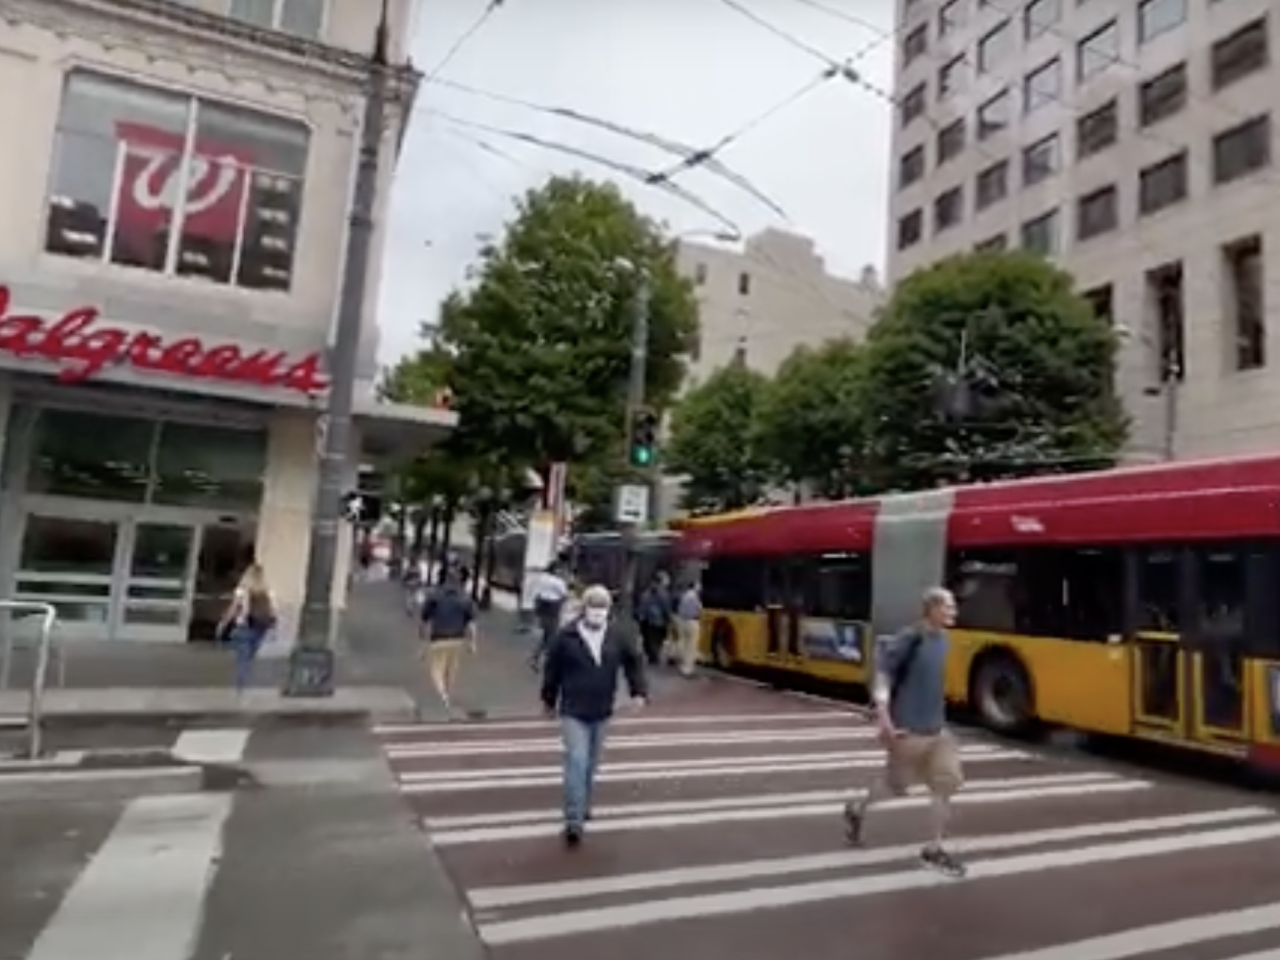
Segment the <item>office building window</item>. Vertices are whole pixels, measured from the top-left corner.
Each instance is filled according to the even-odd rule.
[[[1077,80],[1082,82],[1105,70],[1118,61],[1120,53],[1120,35],[1117,21],[1112,21],[1079,42],[1077,46]]]
[[[1006,197],[1008,193],[1008,182],[1009,162],[1003,160],[989,166],[977,175],[975,186],[975,208],[979,211],[983,210]]]
[[[1212,175],[1214,183],[1220,185],[1231,182],[1270,165],[1271,159],[1271,125],[1269,115],[1264,115],[1247,121],[1217,135],[1213,141]]]
[[[1077,120],[1077,136],[1076,153],[1077,159],[1082,160],[1098,153],[1113,145],[1118,138],[1118,103],[1115,99]]]
[[[903,41],[903,63],[905,67],[927,52],[928,35],[927,24],[922,23],[908,32]]]
[[[957,30],[964,25],[966,12],[965,7],[966,0],[950,0],[940,8],[938,19],[939,27],[939,37],[944,37]]]
[[[974,252],[980,253],[987,252],[1000,252],[1006,250],[1008,246],[1008,238],[1006,234],[1000,233],[974,245]]]
[[[925,171],[925,153],[923,145],[918,145],[910,150],[900,158],[899,175],[899,188],[905,188],[921,179]]]
[[[48,252],[253,289],[286,291],[291,285],[310,134],[304,125],[255,111],[76,70],[67,76],[56,132],[45,245]]]
[[[1022,156],[1022,182],[1025,187],[1034,186],[1059,172],[1061,160],[1060,140],[1058,134],[1053,134],[1024,148]]]
[[[228,16],[262,27],[313,39],[320,38],[324,22],[326,0],[229,0],[227,11]]]
[[[1188,0],[1142,0],[1137,11],[1139,43],[1146,43],[1161,35],[1179,27],[1186,21],[1188,12]]]
[[[1024,9],[1023,13],[1024,35],[1028,41],[1032,40],[1049,31],[1062,17],[1062,0],[1031,0]]]
[[[1114,324],[1114,293],[1112,285],[1106,284],[1084,292],[1080,295],[1088,304],[1094,316],[1110,325]]]
[[[1028,114],[1045,105],[1059,101],[1062,93],[1062,69],[1060,60],[1055,58],[1024,77],[1024,112]]]
[[[965,119],[957,119],[938,132],[936,139],[937,164],[941,165],[959,155],[964,151],[966,137]]]
[[[1110,185],[1080,198],[1077,203],[1077,238],[1082,241],[1088,240],[1113,230],[1118,226],[1118,192],[1116,186]]]
[[[953,59],[941,67],[938,74],[938,100],[942,101],[963,90],[966,78],[965,72],[967,67],[965,57],[961,55]]]
[[[904,128],[924,114],[926,106],[926,85],[922,82],[906,94],[900,102],[901,126]]]
[[[1024,250],[1044,256],[1051,256],[1057,252],[1059,240],[1058,217],[1057,211],[1051,211],[1043,215],[1023,223],[1021,230],[1021,245]]]
[[[960,223],[963,218],[964,209],[963,190],[958,186],[942,193],[934,200],[934,233],[940,233]]]
[[[1188,191],[1189,159],[1188,151],[1184,150],[1162,161],[1147,167],[1140,172],[1139,185],[1139,215],[1144,216],[1153,214],[1186,198]]]
[[[751,289],[751,275],[745,271],[739,274],[737,287],[739,296],[746,296],[750,295]]]
[[[923,234],[923,215],[921,209],[916,209],[899,218],[897,228],[897,246],[899,250],[907,249],[920,241]]]
[[[1004,90],[994,96],[984,103],[979,109],[977,117],[977,140],[982,141],[988,139],[1010,126],[1012,107],[1012,99],[1008,90]]]
[[[1152,358],[1154,362],[1153,383],[1162,386],[1170,380],[1179,381],[1185,378],[1186,357],[1184,274],[1182,262],[1170,262],[1148,271],[1145,275],[1145,329],[1154,324],[1156,336]]]
[[[1210,56],[1211,85],[1214,90],[1220,90],[1266,67],[1269,62],[1269,48],[1267,30],[1267,21],[1265,17],[1249,24],[1213,44]]]
[[[695,284],[699,286],[706,285],[708,278],[708,266],[704,263],[698,263],[695,265],[694,280]]]
[[[1184,109],[1188,101],[1188,89],[1187,66],[1185,61],[1140,84],[1138,95],[1139,124],[1144,127],[1150,126],[1178,113]]]
[[[978,73],[991,73],[1012,55],[1015,45],[1015,39],[1009,21],[1005,21],[989,32],[979,41],[977,51]]]
[[[1230,243],[1222,249],[1229,323],[1228,330],[1233,336],[1230,353],[1237,371],[1260,369],[1266,365],[1263,241],[1258,235]]]

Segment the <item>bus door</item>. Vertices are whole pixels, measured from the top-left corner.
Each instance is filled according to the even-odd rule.
[[[1265,594],[1273,594],[1277,586],[1263,582],[1265,571],[1269,570],[1261,551],[1252,549],[1249,543],[1233,542],[1198,547],[1189,552],[1194,601],[1192,628],[1186,631],[1190,739],[1201,743],[1222,746],[1243,745],[1248,738],[1250,695],[1248,656],[1248,638],[1270,628],[1259,622],[1259,615],[1269,606]]]
[[[1183,589],[1185,565],[1182,551],[1174,548],[1141,548],[1131,559],[1130,620],[1136,627],[1131,636],[1132,711],[1135,733],[1147,732],[1180,739],[1186,737],[1186,666],[1180,629],[1189,607]]]
[[[800,636],[802,613],[802,604],[798,591],[803,587],[801,573],[792,560],[772,560],[767,564],[765,586],[766,643],[766,660],[781,666],[787,664],[800,656]]]

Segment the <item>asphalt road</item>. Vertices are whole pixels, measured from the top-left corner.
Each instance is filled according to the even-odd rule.
[[[969,782],[957,808],[956,847],[970,867],[968,879],[950,880],[918,866],[915,858],[927,827],[923,797],[888,805],[868,825],[866,848],[851,851],[844,843],[838,812],[848,789],[869,779],[879,759],[871,729],[846,710],[724,680],[669,686],[648,713],[618,719],[612,730],[586,844],[566,851],[558,840],[559,746],[553,725],[534,719],[385,729],[379,732],[402,793],[467,901],[473,924],[495,960],[556,960],[567,955],[632,960],[704,960],[709,956],[778,960],[801,951],[811,960],[1044,960],[1234,960],[1280,949],[1280,823],[1267,796],[961,734]]]

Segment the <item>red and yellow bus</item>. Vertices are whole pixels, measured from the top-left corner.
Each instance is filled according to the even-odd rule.
[[[955,592],[960,609],[947,674],[947,697],[998,731],[1011,732],[1045,723],[1103,735],[1145,738],[1280,767],[1280,456],[1143,467],[985,484],[684,521],[676,553],[703,566],[703,652],[721,668],[761,668],[851,685],[868,684],[876,639],[914,620],[924,589],[942,582]]]

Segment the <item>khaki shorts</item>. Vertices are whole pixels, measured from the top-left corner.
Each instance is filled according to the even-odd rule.
[[[915,784],[926,786],[934,794],[948,797],[956,793],[963,785],[963,771],[957,744],[949,732],[944,731],[936,735],[928,736],[908,734],[896,738],[888,748],[884,775],[887,786],[896,795],[903,795]]]

